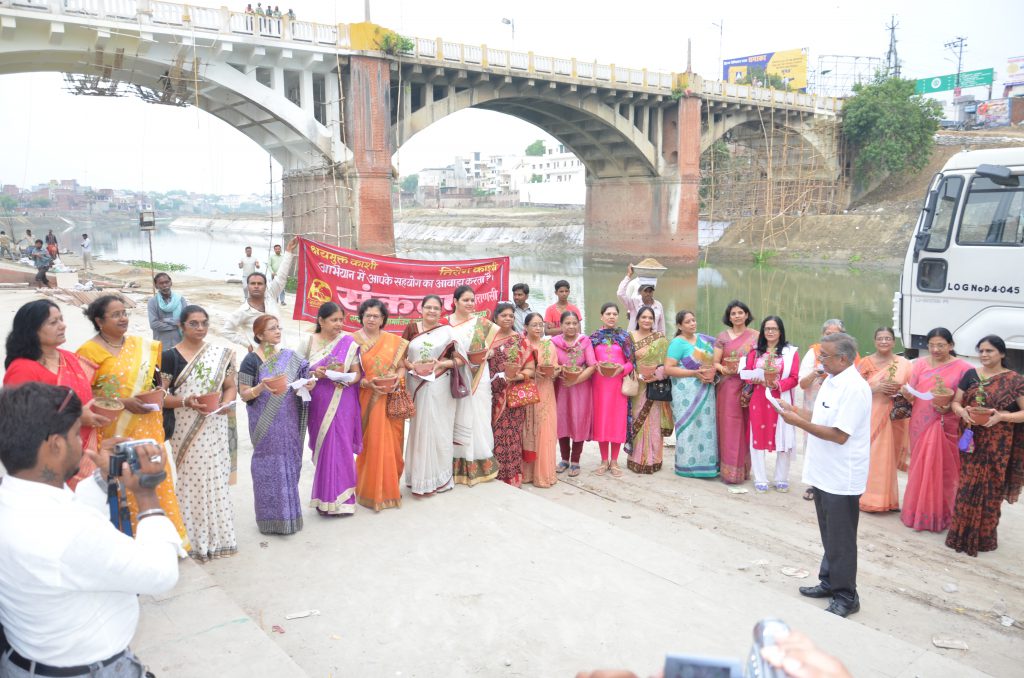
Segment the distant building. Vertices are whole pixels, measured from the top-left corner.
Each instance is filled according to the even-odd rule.
[[[543,156],[524,156],[513,175],[514,187],[519,193],[520,204],[582,206],[586,203],[586,170],[581,161],[562,144],[546,149]]]

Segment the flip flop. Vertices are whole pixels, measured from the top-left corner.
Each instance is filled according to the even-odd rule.
[[[616,478],[619,478],[623,476],[623,472],[617,464],[612,464],[609,468],[611,475]]]
[[[756,493],[766,493],[768,490],[768,483],[755,483],[754,486]]]
[[[569,477],[576,477],[580,475],[581,470],[579,464],[570,465]]]
[[[556,467],[556,473],[560,474],[564,472],[570,468],[570,464],[564,461],[560,461]]]
[[[814,487],[808,487],[805,491],[802,496],[803,499],[809,501],[814,501]]]
[[[607,463],[602,462],[602,463],[594,472],[595,475],[602,476],[608,471],[608,467]]]

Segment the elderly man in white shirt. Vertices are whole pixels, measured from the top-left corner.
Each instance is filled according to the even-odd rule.
[[[654,313],[655,319],[653,331],[666,333],[665,313],[662,303],[654,298],[654,292],[658,279],[641,277],[638,280],[638,287],[636,293],[630,294],[628,288],[634,272],[631,263],[627,268],[627,274],[620,283],[617,292],[617,297],[624,306],[629,315],[627,330],[638,330],[637,319],[639,310],[644,307],[650,307]]]
[[[294,238],[288,243],[277,274],[268,286],[264,273],[252,272],[245,281],[248,291],[248,297],[245,303],[225,319],[221,334],[230,341],[246,347],[250,353],[253,349],[253,323],[260,315],[269,314],[281,319],[278,301],[279,296],[286,286],[293,258],[298,245],[298,238]]]
[[[0,483],[0,619],[9,645],[0,651],[0,677],[17,678],[24,676],[144,676],[145,668],[128,647],[139,618],[138,594],[158,594],[172,589],[178,580],[178,556],[184,557],[176,529],[162,511],[154,488],[143,487],[126,463],[121,468],[121,482],[138,500],[138,527],[135,540],[112,526],[106,502],[107,479],[99,469],[72,492],[64,483],[77,472],[83,454],[79,429],[82,404],[70,388],[32,382],[0,391],[0,460],[9,472]],[[162,448],[148,444],[138,448],[141,474],[162,474]],[[109,450],[117,438],[105,442],[101,453],[88,453],[101,469],[109,469]]]
[[[856,341],[844,332],[822,337],[818,358],[828,376],[820,386],[811,417],[783,402],[780,416],[788,423],[809,433],[803,471],[803,482],[814,488],[814,500],[824,552],[819,571],[819,585],[799,588],[801,595],[813,598],[832,598],[827,611],[842,617],[858,612],[861,604],[856,589],[857,554],[857,533],[859,514],[859,499],[866,487],[870,456],[871,414],[872,397],[870,388],[855,367],[857,352]]]

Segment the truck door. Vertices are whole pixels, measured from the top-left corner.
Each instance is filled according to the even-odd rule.
[[[905,347],[922,350],[928,348],[924,337],[930,329],[943,325],[947,300],[942,297],[946,290],[950,263],[947,256],[960,199],[965,182],[963,176],[952,174],[943,177],[937,188],[938,197],[930,223],[924,222],[918,236],[916,264],[913,273],[912,301],[907,306],[909,313],[906,326],[911,329],[910,336],[903,336]]]

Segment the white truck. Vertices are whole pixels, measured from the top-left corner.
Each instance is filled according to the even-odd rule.
[[[944,327],[952,332],[958,355],[976,356],[975,346],[982,337],[993,333],[1006,341],[1008,365],[1019,372],[1024,368],[1024,186],[1024,146],[1013,148],[968,151],[954,155],[932,181],[910,243],[901,274],[900,288],[894,297],[893,323],[909,358],[927,349],[926,335],[934,327]]]

